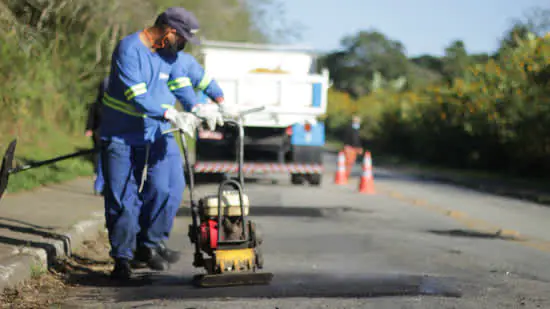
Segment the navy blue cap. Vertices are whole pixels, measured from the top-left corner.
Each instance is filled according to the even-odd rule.
[[[160,22],[165,24],[175,29],[177,34],[182,36],[191,43],[196,45],[200,44],[200,40],[195,35],[199,30],[199,24],[197,19],[193,13],[187,10],[182,7],[170,7],[158,16],[156,23]]]

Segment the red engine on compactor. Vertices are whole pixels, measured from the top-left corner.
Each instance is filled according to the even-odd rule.
[[[210,253],[218,247],[217,241],[220,230],[218,226],[218,217],[209,217],[201,216],[200,231],[200,246],[203,251]],[[244,240],[242,231],[242,222],[240,217],[224,217],[222,222],[221,241]],[[248,221],[248,234],[252,237],[254,245],[260,245],[262,241],[254,224],[252,221]]]
[[[218,229],[218,223],[214,220],[210,219],[207,221],[201,223],[200,227],[202,244],[201,243],[201,248],[205,251],[210,251],[207,249],[214,249],[217,247]]]

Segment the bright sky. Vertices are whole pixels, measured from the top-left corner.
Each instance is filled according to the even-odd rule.
[[[375,28],[392,39],[402,41],[410,57],[425,53],[441,56],[445,47],[454,39],[462,39],[469,53],[492,52],[497,48],[498,40],[509,27],[513,18],[522,18],[526,10],[536,7],[550,8],[550,0],[383,0],[284,0],[288,20],[298,21],[305,27],[300,44],[307,44],[320,51],[325,51],[339,48],[340,39],[345,35],[353,34],[360,30]]]

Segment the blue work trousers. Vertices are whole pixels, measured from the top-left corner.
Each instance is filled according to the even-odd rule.
[[[138,194],[146,156],[146,146],[133,146],[114,141],[107,142],[102,151],[102,165],[104,169],[105,188],[104,192],[106,221],[111,247],[110,257],[132,259],[136,245],[154,248],[162,241],[168,238],[174,218],[181,203],[185,186],[185,178],[183,174],[183,164],[178,146],[173,136],[166,136],[153,143],[150,147],[148,157],[148,173],[142,192]]]

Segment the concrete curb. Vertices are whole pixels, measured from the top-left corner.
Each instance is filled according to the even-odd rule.
[[[0,291],[13,287],[22,282],[30,279],[36,270],[44,270],[51,266],[58,259],[62,257],[70,257],[76,248],[78,248],[84,241],[93,239],[104,226],[105,223],[102,212],[94,212],[91,219],[80,221],[74,225],[65,232],[58,233],[56,239],[48,239],[43,242],[48,244],[43,248],[18,247],[14,250],[14,254],[0,261]]]

